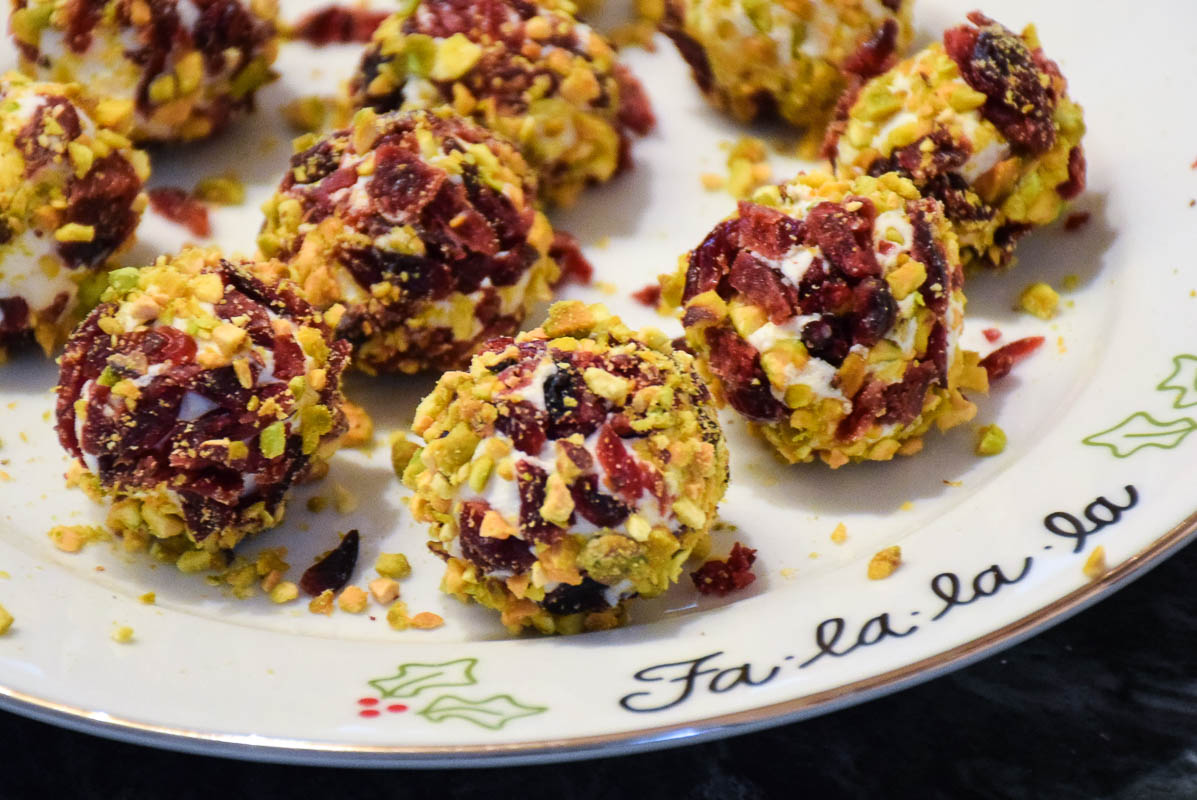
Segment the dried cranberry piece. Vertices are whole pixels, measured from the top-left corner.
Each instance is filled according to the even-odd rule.
[[[881,416],[881,423],[907,424],[921,413],[925,400],[928,388],[936,380],[938,372],[936,365],[929,362],[924,362],[914,366],[909,366],[900,382],[885,387],[884,394],[885,413]]]
[[[248,61],[249,57],[272,33],[272,24],[260,21],[250,14],[245,4],[239,0],[209,0],[201,6],[199,18],[194,25],[192,33],[195,45],[203,54],[211,73],[227,69],[228,51],[232,50],[239,51],[238,69]]]
[[[559,265],[561,269],[560,283],[572,282],[582,285],[589,285],[593,277],[593,267],[581,252],[580,246],[575,237],[571,234],[558,230],[555,234],[550,250],[550,255]]]
[[[638,290],[632,294],[633,299],[642,304],[650,308],[656,308],[661,299],[661,288],[659,284],[649,284]]]
[[[144,332],[138,345],[150,363],[158,363],[169,362],[177,365],[191,362],[196,355],[197,345],[194,338],[171,326],[158,326]]]
[[[373,11],[363,8],[332,5],[307,13],[296,23],[294,37],[317,47],[335,43],[368,43],[376,29],[389,14],[384,11]]]
[[[652,485],[652,476],[648,473],[649,467],[640,464],[628,451],[619,435],[609,426],[604,426],[599,433],[596,448],[596,456],[606,472],[609,484],[616,494],[633,504],[638,500],[646,487]]]
[[[550,439],[564,439],[576,433],[586,437],[593,433],[606,418],[608,411],[607,402],[589,390],[576,368],[567,362],[558,361],[556,372],[548,377],[544,383],[545,404],[548,415],[547,431]]]
[[[69,142],[78,137],[82,129],[75,106],[66,98],[60,95],[42,95],[43,101],[26,125],[18,133],[14,141],[25,159],[25,173],[28,177],[45,165],[53,161],[57,155],[54,150],[44,144],[42,138],[46,133],[46,124],[47,118],[54,120],[63,132],[50,138],[54,142]]]
[[[563,529],[545,520],[541,514],[540,509],[546,498],[547,473],[540,467],[521,460],[516,464],[516,474],[520,499],[519,529],[525,539],[532,542],[542,542],[550,544],[560,539],[564,533]]]
[[[1063,229],[1067,232],[1074,232],[1084,227],[1091,220],[1091,212],[1077,212],[1068,215],[1063,224]]]
[[[942,386],[948,386],[948,371],[949,367],[947,359],[948,339],[948,328],[942,321],[937,321],[929,334],[924,359],[934,364],[938,375],[938,383]]]
[[[490,507],[483,501],[468,501],[463,504],[459,517],[459,535],[463,556],[472,563],[482,568],[485,572],[506,571],[521,573],[530,568],[536,560],[527,541],[513,536],[503,539],[482,536],[480,532],[483,519]]]
[[[806,221],[807,238],[819,247],[827,261],[850,278],[858,279],[882,274],[873,250],[873,227],[876,211],[872,201],[866,198],[848,197],[847,202],[860,204],[856,210],[849,211],[845,205],[824,201],[811,208]]]
[[[489,222],[491,233],[498,238],[500,250],[508,250],[523,245],[533,224],[535,213],[530,206],[519,208],[509,199],[481,181],[476,168],[469,166],[462,175],[469,203]],[[568,233],[558,232],[552,245],[556,248],[558,240],[572,240],[576,249],[577,243]],[[455,141],[450,139],[446,144]]]
[[[908,145],[894,150],[888,158],[878,158],[869,167],[868,173],[875,177],[890,172],[896,172],[917,182],[928,181],[937,176],[954,174],[968,162],[970,152],[960,148],[946,129],[937,129],[930,134]]]
[[[201,202],[192,197],[183,189],[176,187],[159,187],[149,191],[150,206],[153,211],[168,220],[184,227],[194,236],[206,238],[211,235],[211,230],[207,207]]]
[[[274,342],[273,354],[274,360],[274,375],[279,379],[285,381],[305,374],[305,355],[301,347],[290,333],[276,335]]]
[[[215,312],[218,317],[225,320],[231,320],[235,318],[243,318],[247,320],[243,326],[249,337],[256,345],[264,347],[274,347],[275,336],[269,315],[260,303],[254,301],[241,292],[227,288],[222,299],[215,307]]]
[[[316,596],[327,590],[338,591],[347,584],[356,565],[359,549],[359,532],[353,528],[343,537],[337,546],[305,570],[299,582],[300,588],[310,596]]]
[[[885,410],[885,387],[876,381],[868,381],[852,400],[852,411],[839,422],[836,431],[836,437],[842,441],[851,442],[863,435]]]
[[[379,249],[372,246],[342,251],[340,259],[357,283],[366,288],[379,282],[387,282],[397,284],[403,289],[404,297],[410,300],[441,300],[454,290],[454,276],[450,267],[441,260]]]
[[[877,278],[866,278],[853,289],[854,311],[852,322],[852,335],[855,343],[867,347],[871,347],[882,339],[885,334],[893,325],[898,313],[898,307],[886,282]]]
[[[714,77],[705,48],[696,40],[684,31],[679,4],[666,3],[666,17],[662,24],[662,30],[673,42],[685,62],[690,66],[693,77],[700,90],[705,93],[710,93],[714,85]]]
[[[242,387],[235,371],[231,366],[205,370],[194,364],[188,367],[175,369],[170,376],[170,381],[193,391],[214,402],[227,408],[236,409],[244,408],[244,404],[248,402],[250,392]],[[277,397],[285,409],[289,410],[294,403],[284,384],[260,389],[262,401],[271,397]]]
[[[615,63],[612,74],[619,88],[619,98],[620,102],[617,118],[620,126],[628,129],[641,136],[647,135],[655,127],[656,121],[647,95],[638,79],[623,64]]]
[[[193,534],[197,542],[202,542],[210,536],[219,534],[236,523],[237,510],[231,506],[214,501],[206,497],[187,491],[179,492],[181,499],[181,507],[186,525]]]
[[[557,443],[564,451],[572,463],[582,472],[586,472],[592,469],[594,464],[593,458],[585,446],[575,444],[567,440],[562,440]]]
[[[575,504],[575,509],[584,519],[599,527],[615,527],[624,521],[631,513],[630,507],[616,498],[599,491],[597,477],[593,475],[584,475],[576,480],[569,488]]]
[[[143,184],[131,164],[116,152],[95,162],[87,175],[72,182],[68,195],[68,205],[65,216],[66,221],[92,227],[95,233],[93,239],[87,242],[57,242],[57,251],[72,268],[82,265],[93,266],[103,263],[134,232],[139,220],[139,214],[132,209]]]
[[[576,585],[562,584],[546,594],[541,605],[551,613],[564,615],[602,611],[610,607],[605,597],[606,585],[598,582],[588,576],[583,576],[581,584]]]
[[[1054,145],[1056,133],[1053,122],[1055,100],[1048,88],[1043,85],[1034,57],[1021,37],[977,12],[973,12],[968,18],[978,27],[960,26],[944,33],[945,52],[957,63],[962,77],[972,88],[986,95],[988,99],[981,108],[981,114],[995,125],[1014,146],[1034,155],[1044,153]]]
[[[283,188],[287,189],[296,184],[295,168],[301,168],[302,185],[313,185],[319,183],[338,169],[343,155],[332,140],[324,139],[311,147],[295,154],[290,159],[290,167],[284,180]]]
[[[847,356],[852,346],[852,333],[848,320],[830,316],[824,316],[805,325],[802,331],[801,338],[810,355],[820,359],[838,368]]]
[[[375,148],[375,172],[368,184],[368,192],[375,202],[377,208],[390,220],[396,222],[408,222],[419,215],[422,209],[434,200],[447,179],[446,173],[425,163],[419,156],[396,144],[387,143]]]
[[[1057,187],[1058,194],[1065,200],[1072,200],[1083,191],[1086,185],[1086,161],[1082,147],[1078,145],[1070,150],[1068,167],[1069,177],[1067,181]]]
[[[985,260],[997,266],[1002,266],[1011,260],[1017,241],[1034,228],[1030,223],[1008,223],[997,228],[994,233],[993,238],[994,245],[1000,252],[996,263],[986,253]]]
[[[738,411],[751,419],[762,421],[773,421],[786,418],[789,412],[771,393],[769,382],[761,366],[759,354],[756,349],[727,327],[712,327],[706,329],[704,334],[710,354],[710,368],[723,383],[729,404]]]
[[[780,272],[763,262],[750,251],[741,251],[735,260],[728,278],[729,284],[743,294],[749,302],[765,311],[769,320],[777,325],[793,316],[797,303],[797,289],[785,282]]]
[[[66,6],[68,16],[65,35],[64,39],[67,45],[73,52],[82,54],[88,50],[92,41],[93,30],[99,22],[104,9],[103,3],[95,2],[73,2]]]
[[[185,492],[208,501],[206,506],[222,514],[226,511],[234,512],[229,518],[234,517],[242,486],[242,479],[240,474],[234,470],[222,468],[206,469],[190,476]]]
[[[317,224],[333,214],[337,204],[332,195],[355,184],[358,177],[354,168],[346,167],[334,169],[319,181],[311,180],[306,193],[309,203],[304,211],[303,222],[311,224]]]
[[[899,26],[895,19],[890,18],[885,20],[880,27],[851,54],[843,63],[843,70],[867,79],[881,74],[890,68],[896,60],[896,49]]]
[[[446,38],[455,33],[463,33],[475,37],[488,37],[495,40],[513,43],[520,32],[518,26],[511,24],[510,14],[514,6],[523,20],[536,14],[531,4],[500,2],[496,0],[440,0],[408,18],[404,26],[404,33],[421,33],[440,38]]]
[[[772,208],[742,200],[738,205],[737,218],[735,228],[735,240],[740,248],[750,249],[767,259],[779,259],[794,247],[802,243],[805,235],[805,226],[803,222]]]
[[[691,573],[691,578],[697,590],[703,594],[723,596],[751,585],[755,580],[755,575],[751,570],[756,558],[756,550],[743,546],[740,542],[736,542],[726,560],[712,559],[705,562],[698,570]]]
[[[738,220],[725,220],[717,225],[690,255],[683,295],[683,303],[689,302],[693,297],[716,288],[734,260],[736,254],[733,239],[737,232]]]
[[[487,219],[470,204],[461,186],[449,182],[442,184],[430,203],[422,209],[420,217],[426,229],[424,235],[427,242],[439,246],[446,254],[459,259],[472,252],[490,256],[497,255],[501,246]]]
[[[179,406],[185,392],[184,388],[167,381],[158,380],[143,388],[136,410],[137,425],[129,426],[116,419],[93,420],[94,414],[89,414],[85,434],[89,428],[98,433],[103,429],[108,433],[103,438],[105,449],[116,458],[132,462],[143,455],[159,450],[176,424]]]
[[[926,278],[919,290],[927,307],[938,315],[943,315],[947,310],[950,294],[953,288],[953,274],[949,265],[941,244],[936,240],[927,214],[922,207],[912,203],[908,208],[912,223],[913,237],[911,256],[925,266]]]
[[[547,439],[548,415],[528,402],[507,403],[505,409],[507,413],[500,413],[495,423],[496,430],[508,436],[517,449],[530,455],[539,455]]]
[[[29,308],[25,300],[19,296],[11,298],[0,298],[0,334],[24,332],[29,326]]]
[[[980,361],[980,366],[986,370],[988,378],[991,383],[1000,379],[1009,374],[1015,364],[1029,356],[1043,344],[1045,340],[1041,335],[1020,339],[1005,345],[992,352]]]

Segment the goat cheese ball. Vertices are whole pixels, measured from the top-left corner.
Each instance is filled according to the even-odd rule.
[[[644,135],[655,125],[651,109],[640,84],[621,63],[603,36],[577,20],[562,6],[545,7],[521,0],[417,0],[381,23],[350,86],[354,104],[382,111],[449,106],[514,142],[538,174],[542,198],[557,205],[569,205],[584,186],[605,181],[630,164],[631,133]]]
[[[0,359],[32,338],[49,354],[62,342],[77,319],[80,289],[103,278],[98,274],[108,259],[130,247],[147,200],[142,188],[149,175],[149,160],[118,132],[97,126],[78,102],[78,86],[33,81],[15,72],[0,77]]]
[[[939,198],[956,231],[966,266],[1006,267],[1012,263],[1016,240],[1033,228],[1050,223],[1085,186],[1086,166],[1081,140],[1085,131],[1082,109],[1068,97],[1066,82],[1055,63],[1044,56],[1033,26],[1018,35],[975,11],[967,24],[946,31],[942,44],[936,43],[863,85],[830,129],[826,149],[838,175],[849,178],[895,171],[913,180],[923,194]]]
[[[678,273],[662,276],[663,305],[682,308],[686,338],[715,394],[729,404],[791,464],[820,458],[834,468],[851,461],[883,460],[920,451],[923,435],[935,424],[942,430],[971,419],[977,410],[960,390],[988,388],[977,355],[958,347],[964,309],[963,276],[956,240],[937,200],[922,198],[912,182],[893,173],[844,182],[824,173],[810,173],[782,186],[762,188],[730,218],[717,225],[698,248],[682,258]]]
[[[515,333],[533,304],[551,297],[549,286],[559,278],[559,267],[550,254],[555,235],[545,216],[535,208],[536,180],[514,146],[448,109],[380,114],[365,108],[357,113],[350,128],[323,137],[304,140],[276,194],[264,205],[266,219],[258,242],[261,252],[274,260],[263,267],[276,271],[267,280],[291,279],[315,307],[334,315],[330,320],[354,348],[354,364],[368,373],[460,369],[488,338]]]
[[[911,41],[911,0],[806,0],[797,3],[774,0],[666,0],[666,14],[662,27],[691,68],[698,87],[716,107],[743,121],[776,115],[797,126],[814,128],[821,133],[852,74],[870,77],[883,71]]]
[[[402,470],[403,481],[415,491],[410,508],[416,520],[431,523],[431,549],[447,561],[442,590],[501,612],[502,623],[514,633],[528,626],[546,634],[610,628],[626,622],[625,603],[632,598],[657,596],[676,581],[690,553],[705,554],[716,509],[728,480],[728,452],[709,395],[688,353],[673,349],[664,334],[652,329],[634,333],[602,306],[563,301],[553,306],[543,327],[519,336],[493,340],[471,363],[469,371],[447,373],[417,410],[414,429],[427,442]]]
[[[19,51],[22,70],[35,77],[81,83],[94,98],[97,117],[102,124],[127,127],[139,143],[202,139],[222,129],[234,114],[252,108],[254,91],[273,78],[270,68],[278,53],[275,0],[14,0],[9,28]]]
[[[343,341],[335,341],[318,314],[287,284],[272,288],[253,277],[247,264],[224,261],[216,250],[190,249],[146,267],[113,270],[99,304],[72,335],[60,363],[56,426],[61,443],[73,460],[68,477],[98,501],[111,501],[108,524],[132,546],[152,541],[170,553],[229,550],[246,536],[281,522],[290,487],[323,470],[346,426],[340,383],[349,348]]]

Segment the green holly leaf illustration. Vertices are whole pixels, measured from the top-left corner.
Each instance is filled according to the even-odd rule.
[[[522,704],[506,694],[500,694],[481,700],[469,700],[453,695],[444,695],[438,698],[430,705],[418,713],[433,722],[438,723],[450,718],[459,718],[489,729],[498,730],[511,720],[544,712],[548,708]]]
[[[399,666],[397,675],[370,680],[369,684],[377,689],[383,698],[411,698],[428,689],[467,686],[478,683],[472,672],[477,663],[477,658],[464,658],[438,664],[406,663]]]
[[[1125,458],[1146,447],[1158,447],[1162,449],[1171,449],[1176,447],[1197,427],[1197,423],[1187,417],[1163,423],[1144,412],[1136,412],[1115,426],[1085,438],[1083,444],[1108,447],[1117,458]]]
[[[1174,368],[1170,375],[1158,385],[1157,390],[1162,391],[1174,391],[1179,392],[1172,407],[1179,409],[1197,406],[1197,356],[1184,354],[1173,358]]]

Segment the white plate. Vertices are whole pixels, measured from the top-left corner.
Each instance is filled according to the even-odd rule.
[[[1025,239],[1014,272],[970,278],[967,345],[985,352],[981,329],[998,326],[1008,342],[1025,335],[1047,335],[1049,343],[983,399],[977,423],[930,439],[918,457],[831,471],[819,464],[783,468],[728,415],[734,477],[721,514],[739,530],[718,536],[717,553],[737,539],[758,550],[757,583],[740,595],[714,602],[685,585],[635,609],[629,628],[568,638],[508,638],[492,614],[438,594],[439,563],[424,550],[425,533],[406,513],[383,446],[338,454],[327,482],[299,492],[284,528],[247,543],[245,552],[286,543],[296,574],[350,526],[364,534],[357,583],[363,583],[378,551],[404,551],[416,568],[402,592],[413,611],[436,610],[448,623],[432,632],[392,632],[382,614],[314,616],[300,603],[278,608],[263,598],[236,601],[196,578],[99,544],[72,556],[55,550],[45,533],[53,524],[98,522],[101,511],[62,483],[65,462],[48,421],[56,370],[31,354],[0,370],[0,468],[11,476],[0,488],[0,599],[17,621],[0,643],[0,705],[20,713],[104,735],[168,747],[256,759],[336,764],[459,765],[543,760],[632,751],[736,733],[821,713],[951,670],[1033,633],[1124,583],[1180,546],[1197,525],[1189,471],[1197,449],[1197,281],[1192,274],[1197,114],[1188,99],[1197,58],[1189,40],[1197,12],[1189,3],[1139,2],[1134,15],[1098,16],[1090,3],[1012,1],[995,10],[1010,28],[1032,19],[1086,110],[1090,188],[1076,205],[1093,216],[1081,231],[1042,230]],[[675,325],[629,299],[733,207],[729,196],[701,190],[699,173],[724,169],[720,144],[743,132],[707,110],[671,46],[626,54],[655,103],[660,129],[636,146],[636,171],[588,194],[554,222],[578,234],[610,292],[573,287],[565,294],[604,301],[637,324]],[[285,78],[263,94],[260,113],[213,143],[155,154],[155,183],[191,186],[199,177],[232,169],[251,185],[246,206],[214,212],[215,241],[232,250],[251,250],[262,201],[285,166],[289,135],[273,110],[293,96],[332,89],[354,60],[353,48],[310,49],[289,44],[279,64]],[[358,376],[348,387],[374,414],[382,433],[405,424],[431,379],[366,380]],[[1080,277],[1057,319],[1048,324],[1010,309],[1020,289],[1035,279],[1059,286],[1070,273]],[[961,20],[973,1],[921,0],[916,19],[924,41]],[[149,213],[132,264],[177,247],[187,236]],[[354,514],[308,513],[304,498],[347,486],[363,501]],[[998,421],[1011,441],[1002,455],[982,460],[972,454],[975,426]],[[904,564],[889,580],[868,581],[864,569],[874,551],[900,543]],[[1082,575],[1082,564],[1099,544],[1113,569],[1096,583]],[[131,645],[109,639],[116,624],[136,630]],[[828,536],[842,521],[848,541],[833,545]],[[154,606],[137,601],[148,590],[158,595]],[[798,165],[778,160],[779,178]]]

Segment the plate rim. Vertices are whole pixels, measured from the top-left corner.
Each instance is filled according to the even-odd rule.
[[[318,766],[377,768],[476,768],[570,761],[602,756],[625,755],[731,737],[804,720],[906,689],[965,667],[1026,640],[1071,617],[1149,572],[1197,537],[1196,510],[1170,530],[1099,577],[1013,621],[960,644],[905,665],[826,690],[744,710],[663,725],[604,734],[508,743],[457,745],[358,745],[246,734],[211,733],[138,721],[57,702],[0,684],[0,709],[34,720],[109,739],[193,754],[260,762]]]

